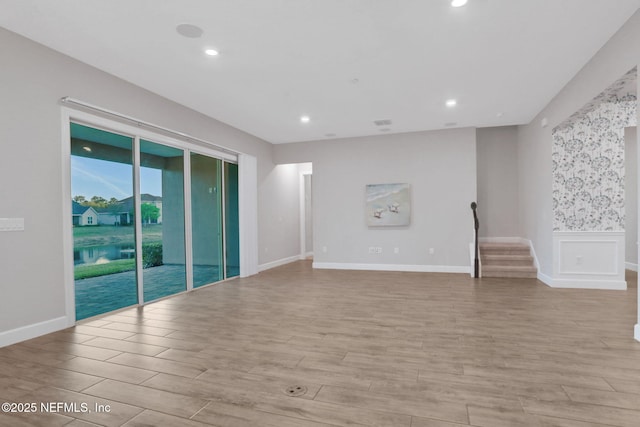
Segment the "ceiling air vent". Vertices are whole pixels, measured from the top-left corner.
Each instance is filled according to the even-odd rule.
[[[376,126],[388,126],[392,124],[392,120],[390,119],[383,119],[379,120],[375,120],[373,121]]]

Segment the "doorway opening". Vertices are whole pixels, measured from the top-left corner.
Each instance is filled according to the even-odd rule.
[[[313,170],[312,163],[300,163],[298,167],[300,179],[300,259],[307,260],[313,260],[313,255],[313,186],[312,182]]]

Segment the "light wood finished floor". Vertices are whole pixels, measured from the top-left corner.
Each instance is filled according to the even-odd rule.
[[[183,426],[333,426],[452,427],[466,425],[489,427],[538,426],[553,427],[640,426],[640,344],[631,337],[637,309],[637,286],[625,291],[554,290],[533,279],[470,279],[469,275],[311,270],[309,261],[301,261],[248,278],[235,280],[151,304],[141,309],[129,309],[93,320],[67,330],[0,349],[0,402],[63,402],[89,405],[92,412],[42,413],[17,415],[0,413],[1,426]],[[110,405],[110,413],[93,412],[94,404]],[[307,391],[296,398],[287,394],[291,386],[294,393]]]

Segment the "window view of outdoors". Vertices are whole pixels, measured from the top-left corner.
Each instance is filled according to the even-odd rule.
[[[138,303],[138,281],[142,279],[143,301],[147,302],[186,290],[184,150],[140,139],[140,206],[137,210],[134,202],[133,137],[71,123],[71,176],[76,320],[84,319]],[[238,180],[238,166],[208,156],[192,153],[190,157],[191,177],[193,286],[198,287],[239,275]],[[141,223],[142,254],[136,254],[136,219],[138,215]],[[143,269],[141,277],[136,276],[136,257],[141,259]],[[222,241],[226,234],[226,249]]]
[[[186,290],[186,268],[184,210],[184,156],[182,150],[144,140],[140,141],[140,167],[141,205],[143,278],[144,301],[150,301]]]
[[[133,193],[132,138],[76,124],[71,124],[71,157],[72,213],[74,248],[74,267],[76,306],[76,319],[82,319],[138,303],[135,272],[135,230],[133,224]]]

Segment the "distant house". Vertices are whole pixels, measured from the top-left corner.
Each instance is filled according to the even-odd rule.
[[[129,211],[125,211],[123,206],[119,203],[118,205],[105,208],[97,208],[97,211],[100,225],[129,225],[133,223],[133,217]]]
[[[101,208],[96,208],[88,206],[72,201],[73,211],[73,226],[98,225],[132,225],[134,220],[133,213],[133,197],[129,197],[119,201],[115,204]],[[150,221],[148,223],[158,224],[162,224],[162,197],[144,193],[146,194],[141,194],[141,204],[151,204],[159,209],[158,218]]]
[[[99,215],[97,211],[92,207],[88,206],[84,206],[79,203],[72,201],[72,222],[74,226],[95,226],[99,224]]]
[[[151,223],[158,224],[162,224],[162,197],[144,193],[141,196],[141,204],[150,204],[158,208],[159,212],[157,220],[150,221]],[[118,201],[122,206],[121,212],[133,212],[133,197],[129,197]]]

